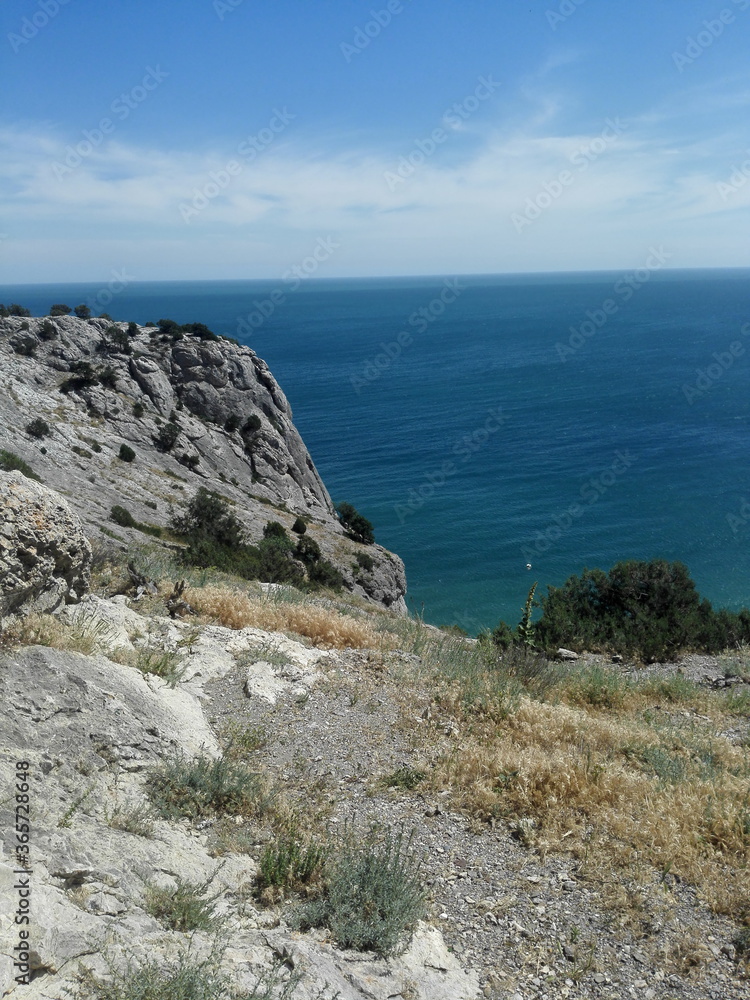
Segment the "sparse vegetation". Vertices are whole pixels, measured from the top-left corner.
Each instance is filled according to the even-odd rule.
[[[52,304],[49,315],[53,317],[65,316],[71,314],[71,307],[65,304]]]
[[[133,462],[136,456],[135,451],[128,445],[123,442],[120,446],[118,454],[118,458],[123,461],[129,463]]]
[[[129,527],[134,528],[146,534],[156,537],[160,537],[162,533],[162,529],[160,527],[146,523],[138,522],[128,510],[120,505],[114,505],[111,509],[110,514],[110,518],[115,523],[123,527]]]
[[[273,801],[266,779],[259,774],[251,771],[242,763],[223,756],[216,759],[203,756],[192,759],[176,757],[156,767],[147,779],[147,792],[154,806],[165,819],[187,818],[194,819],[228,813],[235,815],[258,815],[270,809]]]
[[[373,544],[375,540],[372,523],[364,517],[349,503],[341,502],[336,505],[337,514],[349,537],[362,544]]]
[[[4,449],[0,449],[0,470],[8,472],[14,471],[18,471],[28,478],[41,482],[41,479],[26,462],[17,455]]]
[[[176,886],[172,888],[150,884],[146,886],[144,903],[146,911],[169,929],[184,933],[196,930],[210,930],[215,922],[214,913],[214,905],[221,893],[220,889],[213,896],[206,895],[221,866],[208,878],[202,883],[194,883],[177,877]]]
[[[157,449],[163,452],[168,452],[172,449],[178,438],[180,433],[180,426],[171,420],[161,426],[154,440]]]

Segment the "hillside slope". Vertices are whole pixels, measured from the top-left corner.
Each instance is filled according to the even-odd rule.
[[[66,316],[52,318],[0,319],[0,447],[22,457],[47,484],[68,498],[93,536],[114,533],[125,542],[144,538],[137,530],[112,526],[110,512],[114,505],[122,506],[139,522],[165,527],[201,486],[223,495],[245,527],[249,542],[257,541],[269,520],[279,521],[289,530],[298,515],[307,521],[310,536],[343,575],[346,588],[366,600],[404,611],[405,573],[401,559],[377,545],[362,546],[348,538],[335,513],[331,499],[292,420],[290,405],[266,364],[250,349],[214,335],[196,324],[197,333]],[[52,433],[36,438],[25,430],[34,418],[46,421]],[[136,453],[132,462],[118,458],[122,444]]]

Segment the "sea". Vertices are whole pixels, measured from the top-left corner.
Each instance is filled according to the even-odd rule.
[[[103,283],[0,286],[0,302],[17,302],[44,316],[53,303],[86,304],[116,320],[198,322],[248,345],[266,360],[290,402],[296,424],[334,501],[349,501],[374,524],[376,540],[402,557],[407,569],[409,610],[435,625],[458,625],[473,635],[504,620],[516,624],[532,583],[540,595],[586,568],[608,569],[619,560],[660,558],[685,562],[701,595],[730,610],[750,604],[750,269],[667,271],[656,257],[638,271],[316,280],[299,273],[274,281],[141,282],[117,279]]]

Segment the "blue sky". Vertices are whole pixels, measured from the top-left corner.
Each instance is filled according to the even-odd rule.
[[[121,268],[137,280],[278,277],[316,252],[315,277],[615,269],[641,266],[654,248],[663,248],[673,267],[750,266],[750,67],[750,0],[366,0],[6,0],[0,7],[0,271],[3,282],[96,281]]]

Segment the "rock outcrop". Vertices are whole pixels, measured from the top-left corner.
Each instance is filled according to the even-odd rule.
[[[63,605],[78,602],[88,589],[91,558],[91,547],[84,534],[81,522],[68,503],[53,491],[18,472],[0,473],[0,619],[16,612],[55,611]]]
[[[340,569],[346,588],[368,600],[404,611],[405,575],[402,560],[377,545],[362,546],[348,538],[296,427],[286,397],[264,362],[252,350],[200,328],[194,333],[65,316],[41,319],[0,318],[0,447],[23,458],[45,483],[65,496],[83,521],[90,538],[114,533],[124,543],[144,537],[137,529],[111,525],[111,507],[124,506],[137,523],[165,527],[201,486],[224,496],[246,528],[248,541],[257,542],[269,520],[279,521],[289,530],[297,517],[303,517],[323,556]],[[369,557],[364,568],[356,556],[364,551]],[[40,422],[35,430],[27,429],[34,418]]]

